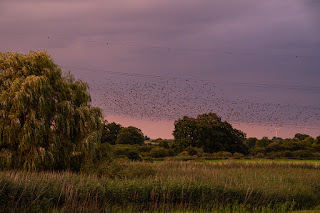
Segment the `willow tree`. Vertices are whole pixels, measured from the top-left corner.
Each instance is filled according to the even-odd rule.
[[[100,109],[90,105],[91,100],[88,91],[88,85],[80,80],[75,80],[70,73],[63,75],[61,70],[47,53],[42,51],[32,52],[28,54],[10,53],[0,53],[0,168],[21,168],[29,170],[61,170],[65,169],[78,170],[86,162],[92,161],[101,137],[101,113]]]

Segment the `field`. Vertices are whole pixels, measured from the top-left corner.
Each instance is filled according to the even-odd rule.
[[[134,212],[289,212],[293,211],[306,212],[316,212],[320,207],[320,161],[256,160],[231,160],[203,162],[185,162],[169,160],[161,162],[140,162],[118,161],[95,170],[96,175],[78,174],[67,172],[56,173],[52,172],[35,173],[16,171],[0,171],[0,212]]]

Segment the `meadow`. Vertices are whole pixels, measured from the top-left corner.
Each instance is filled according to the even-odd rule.
[[[86,173],[58,172],[46,172],[0,171],[0,212],[288,212],[292,211],[313,212],[320,208],[320,161],[258,161],[230,160],[210,162],[203,162],[168,160],[161,162],[135,162],[119,160],[99,167],[94,171],[95,175]]]

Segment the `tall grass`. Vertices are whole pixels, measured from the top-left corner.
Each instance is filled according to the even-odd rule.
[[[210,163],[166,161],[158,163],[138,162],[124,162],[109,166],[105,166],[97,175],[79,174],[68,172],[57,173],[53,172],[34,173],[17,171],[0,171],[0,212],[22,212],[26,211],[37,212],[136,212],[150,211],[165,212],[171,211],[208,212],[284,212],[291,209],[312,209],[320,205],[320,168],[318,164],[304,163],[283,163],[231,162]]]

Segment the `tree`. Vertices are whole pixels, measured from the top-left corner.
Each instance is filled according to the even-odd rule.
[[[254,137],[249,137],[251,138],[246,139],[244,143],[249,149],[250,149],[254,148],[258,139]]]
[[[209,153],[221,151],[248,153],[247,147],[243,143],[245,139],[246,135],[242,131],[235,129],[226,121],[222,122],[220,117],[213,113],[209,113],[200,115],[196,118],[186,116],[181,119],[176,120],[174,124],[175,125],[175,129],[173,133],[175,140],[173,146],[176,150],[178,146],[181,151],[189,146],[203,148],[204,151]]]
[[[130,126],[126,128],[123,128],[119,131],[117,141],[116,139],[116,144],[129,144],[133,145],[134,144],[143,145],[144,143],[144,136],[140,129],[137,128],[132,126]]]
[[[10,53],[0,53],[0,168],[23,168],[29,170],[37,170],[54,169],[61,170],[65,169],[78,170],[86,162],[90,162],[98,149],[101,135],[101,110],[90,105],[90,96],[87,90],[88,85],[80,80],[75,80],[73,76],[69,73],[63,76],[61,70],[47,53],[42,51],[32,52],[28,54]]]
[[[120,124],[116,124],[115,122],[109,123],[106,122],[108,121],[104,121],[102,132],[101,142],[104,143],[108,143],[112,145],[114,145],[116,142],[119,131],[123,128]]]
[[[301,141],[307,138],[307,137],[311,137],[309,135],[305,134],[297,133],[296,135],[295,133],[294,139],[298,140],[302,140]]]
[[[264,137],[261,139],[256,141],[256,147],[260,147],[264,148],[266,147],[274,141],[270,140],[268,137]]]

